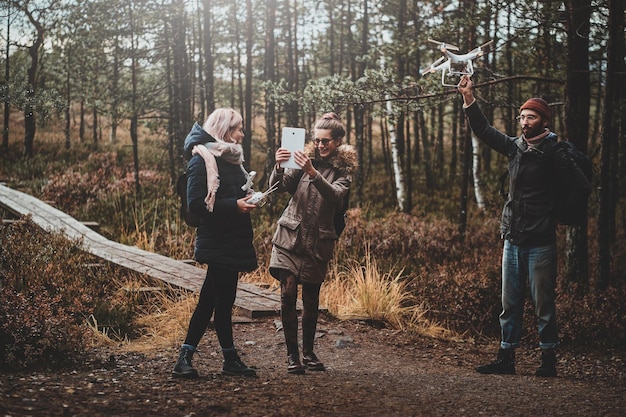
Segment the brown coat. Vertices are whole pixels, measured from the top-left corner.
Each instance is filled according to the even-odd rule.
[[[335,243],[338,237],[335,232],[334,221],[335,212],[341,208],[352,181],[352,176],[358,164],[356,151],[349,145],[342,145],[337,148],[337,152],[325,160],[320,158],[315,148],[309,144],[305,150],[313,160],[313,165],[319,173],[316,177],[312,179],[301,170],[287,169],[282,173],[274,169],[270,177],[270,185],[279,182],[278,192],[289,192],[292,196],[286,208],[277,223],[277,228],[272,241],[273,247],[270,263],[270,274],[279,279],[279,270],[286,270],[292,273],[303,282],[320,283],[324,280],[328,263],[333,255]]]

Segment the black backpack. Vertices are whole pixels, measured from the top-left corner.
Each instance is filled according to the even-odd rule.
[[[587,216],[587,206],[588,198],[582,198],[572,204],[569,197],[577,190],[568,190],[567,187],[558,187],[557,192],[557,222],[562,225],[580,226],[584,224]],[[570,141],[559,141],[554,145],[553,150],[555,151],[560,147],[564,149],[582,172],[591,184],[593,175],[593,165],[591,159],[581,151]],[[500,193],[502,197],[506,199],[508,195],[505,191],[505,184],[508,173],[508,169],[500,177]]]
[[[180,216],[185,222],[188,226],[193,227],[198,227],[200,221],[199,216],[191,212],[188,206],[187,201],[187,172],[183,172],[178,178],[176,184],[176,192],[180,199],[180,203],[179,212]]]
[[[557,220],[559,224],[578,226],[585,224],[587,213],[587,209],[588,195],[584,198],[579,198],[578,201],[571,202],[569,196],[576,190],[567,190],[566,187],[560,187],[557,191]],[[581,151],[575,147],[573,143],[569,141],[559,141],[555,146],[565,149],[571,158],[586,177],[590,184],[592,182],[593,172],[593,165],[591,159]]]

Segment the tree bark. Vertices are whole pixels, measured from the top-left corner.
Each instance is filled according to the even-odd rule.
[[[204,68],[205,73],[204,80],[204,91],[206,103],[206,113],[205,117],[212,113],[215,109],[215,97],[214,74],[214,60],[213,53],[212,30],[212,21],[211,6],[214,2],[211,0],[203,0],[203,18],[204,26],[203,37],[204,59],[205,63]]]
[[[27,9],[23,9],[27,16],[30,23],[34,26],[36,34],[32,45],[27,49],[31,60],[30,65],[27,71],[27,85],[26,98],[27,102],[24,111],[25,122],[24,120],[25,131],[23,153],[24,156],[29,158],[33,156],[34,152],[34,140],[36,132],[36,118],[33,103],[36,97],[36,93],[38,82],[38,74],[39,50],[43,44],[45,31],[41,22],[35,17],[31,11]]]
[[[266,22],[265,45],[264,66],[265,80],[273,84],[276,80],[276,70],[275,66],[276,60],[275,54],[276,48],[276,42],[274,32],[276,24],[276,0],[268,0],[266,3]],[[266,183],[267,179],[275,163],[275,152],[277,148],[276,106],[273,100],[266,102],[265,120],[267,143],[267,155],[264,173],[261,183]]]
[[[244,133],[243,146],[245,165],[249,170],[251,157],[252,125],[252,120],[253,116],[252,111],[252,88],[253,80],[252,73],[253,53],[252,53],[254,37],[254,26],[252,20],[252,0],[246,0],[246,63],[245,76],[246,80],[245,89],[245,106]]]
[[[590,26],[591,0],[566,0],[568,45],[567,52],[567,80],[565,88],[565,139],[570,141],[583,152],[587,154],[587,145],[589,130],[590,86],[589,69],[589,43],[588,39]],[[567,281],[580,283],[583,289],[588,286],[588,253],[587,226],[586,221],[582,226],[567,226],[566,237],[566,267],[565,276]]]
[[[601,170],[600,175],[600,201],[598,225],[599,257],[599,275],[597,283],[598,289],[603,290],[607,288],[611,281],[611,247],[615,237],[615,209],[618,196],[616,183],[618,172],[618,163],[617,155],[620,151],[620,134],[624,124],[623,114],[626,109],[626,97],[625,88],[621,79],[625,69],[623,59],[625,50],[624,41],[624,0],[609,0],[609,15],[608,24],[609,34],[607,48],[607,71],[602,132]]]
[[[7,19],[6,42],[5,69],[5,89],[4,94],[6,99],[4,102],[4,125],[2,147],[3,153],[8,152],[9,138],[10,104],[10,48],[10,23],[12,16],[11,7],[11,3],[7,2]]]

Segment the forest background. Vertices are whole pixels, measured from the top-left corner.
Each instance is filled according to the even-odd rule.
[[[257,189],[264,189],[283,126],[309,127],[322,112],[336,111],[348,126],[347,142],[357,147],[361,166],[356,174],[347,229],[339,242],[333,271],[358,273],[359,265],[371,266],[385,280],[401,283],[409,297],[400,299],[401,307],[420,306],[418,317],[470,337],[498,337],[500,241],[497,232],[501,198],[498,194],[499,177],[507,162],[474,139],[466,125],[457,91],[442,86],[439,74],[424,76],[419,72],[441,56],[431,38],[458,45],[461,53],[492,40],[488,54],[476,61],[474,79],[481,108],[496,127],[517,135],[515,119],[519,105],[531,95],[546,98],[553,113],[552,129],[592,157],[595,169],[587,226],[559,228],[559,303],[564,341],[576,346],[591,342],[607,347],[623,346],[626,336],[624,296],[626,292],[624,232],[624,111],[626,107],[624,76],[624,2],[620,0],[510,3],[479,1],[297,1],[3,0],[0,4],[4,118],[0,179],[43,199],[78,218],[98,221],[105,236],[177,258],[190,258],[193,233],[179,219],[172,185],[184,166],[181,144],[194,121],[202,122],[215,107],[230,106],[244,114],[245,132],[244,147],[248,168],[260,172]],[[268,280],[266,268],[273,225],[285,203],[284,197],[274,197],[255,217],[255,242],[262,267],[247,280]],[[527,319],[527,338],[532,341],[534,324]],[[10,233],[5,227],[2,246],[6,248]],[[385,314],[373,318],[389,321]]]

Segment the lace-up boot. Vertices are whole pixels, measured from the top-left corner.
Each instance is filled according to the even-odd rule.
[[[507,374],[512,375],[516,374],[515,367],[515,352],[513,348],[508,349],[504,349],[500,348],[498,352],[497,360],[490,364],[477,367],[476,371],[482,374]]]
[[[288,357],[288,363],[287,372],[291,374],[304,374],[306,369],[306,367],[302,365],[300,361],[299,354],[289,354]]]
[[[237,376],[256,376],[256,371],[243,363],[236,350],[232,349],[233,350],[223,350],[224,359],[223,364],[222,373],[226,375]]]
[[[546,349],[542,350],[541,363],[534,374],[539,377],[557,377],[556,364],[556,354],[554,349]]]
[[[324,365],[317,357],[313,352],[309,352],[311,353],[305,354],[303,355],[302,362],[305,367],[309,370],[314,371],[325,371],[325,367]]]
[[[192,379],[198,377],[198,372],[193,368],[192,363],[192,358],[195,350],[193,348],[184,346],[185,347],[181,347],[179,357],[172,372],[172,375],[177,378],[181,378]]]

